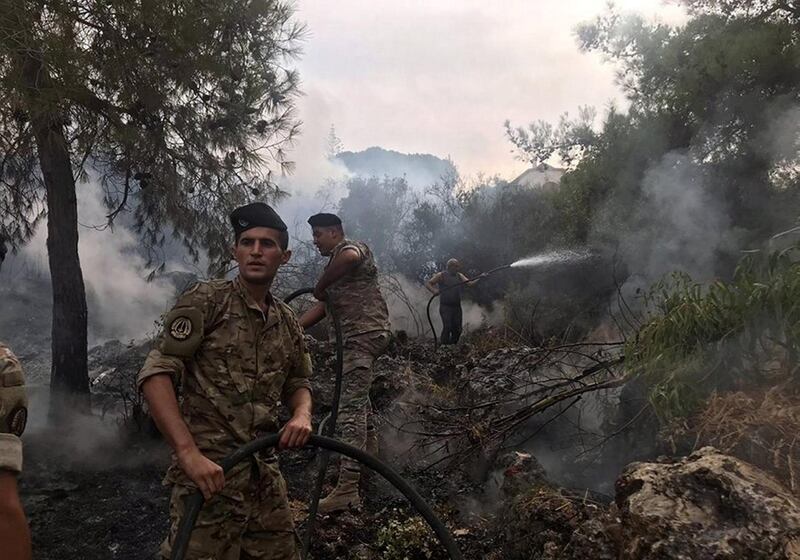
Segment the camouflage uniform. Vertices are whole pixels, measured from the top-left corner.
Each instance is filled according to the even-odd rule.
[[[300,388],[310,389],[311,361],[305,347],[302,330],[291,310],[281,302],[273,298],[265,315],[238,279],[199,283],[183,294],[165,320],[164,329],[155,348],[149,354],[137,380],[139,384],[152,375],[169,374],[180,389],[182,415],[200,451],[211,460],[218,461],[242,445],[264,434],[278,431],[277,407]],[[263,453],[239,464],[226,474],[224,489],[207,502],[200,515],[190,543],[186,559],[230,559],[247,558],[294,560],[299,558],[285,485],[273,453]],[[167,558],[184,505],[182,498],[197,489],[173,459],[164,483],[173,485],[170,507],[171,534],[162,546],[162,555]]]
[[[22,445],[19,437],[24,430],[27,417],[27,400],[24,385],[23,370],[17,358],[6,345],[0,342],[0,469],[19,473],[22,469]]]
[[[365,450],[368,424],[371,424],[371,404],[368,396],[374,378],[373,365],[375,360],[386,348],[389,342],[390,330],[387,305],[379,289],[377,269],[371,250],[363,243],[345,239],[334,248],[329,263],[345,249],[355,249],[362,258],[356,268],[327,288],[327,304],[338,317],[341,325],[344,344],[342,393],[336,427],[341,431],[341,441]],[[344,458],[342,468],[357,469],[357,464]]]

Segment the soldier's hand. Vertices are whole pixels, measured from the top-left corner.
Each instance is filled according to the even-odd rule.
[[[280,433],[279,448],[281,449],[301,447],[305,446],[309,439],[312,432],[311,417],[310,413],[304,411],[295,413],[291,419],[283,428]]]
[[[183,452],[177,453],[178,462],[180,467],[186,474],[198,487],[206,500],[223,489],[225,481],[223,470],[221,466],[206,457],[196,448]]]

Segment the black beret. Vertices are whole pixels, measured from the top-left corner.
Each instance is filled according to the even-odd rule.
[[[240,207],[234,210],[230,215],[230,220],[235,233],[237,236],[244,231],[256,227],[265,227],[282,231],[287,231],[287,226],[273,208],[264,203],[257,202]]]
[[[313,227],[325,227],[340,226],[342,223],[341,219],[335,214],[327,213],[319,213],[312,216],[308,219],[308,223]]]

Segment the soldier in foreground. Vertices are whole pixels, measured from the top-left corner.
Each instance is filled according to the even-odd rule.
[[[27,416],[27,403],[22,368],[18,360],[7,346],[0,342],[0,540],[1,558],[11,560],[29,560],[31,556],[30,533],[18,493],[17,476],[22,471],[22,446],[20,438],[25,428]],[[0,268],[6,253],[4,241],[0,238]]]
[[[185,292],[164,319],[164,329],[139,374],[138,381],[156,423],[175,453],[164,482],[172,484],[170,505],[171,531],[160,552],[168,559],[184,505],[184,498],[199,488],[207,500],[193,532],[186,558],[228,560],[251,558],[275,560],[299,560],[285,484],[273,453],[261,453],[241,463],[225,475],[216,462],[250,440],[277,430],[277,408],[283,401],[292,411],[291,420],[281,429],[280,448],[305,446],[311,433],[311,361],[304,344],[303,333],[290,309],[271,295],[270,288],[279,267],[289,261],[287,227],[271,207],[257,202],[240,208],[230,214],[235,236],[233,255],[240,268],[236,280],[200,282]],[[176,387],[180,387],[182,402],[176,399]]]
[[[321,301],[300,317],[301,327],[308,328],[326,316],[326,305],[330,307],[340,320],[344,343],[342,392],[337,423],[342,441],[363,450],[377,453],[377,436],[371,420],[372,410],[369,395],[374,376],[373,367],[374,361],[387,347],[390,337],[390,328],[387,305],[379,289],[377,269],[373,255],[365,243],[346,239],[340,218],[333,214],[318,214],[309,218],[314,242],[322,256],[329,256],[329,262],[315,287],[314,296]],[[354,460],[342,456],[336,488],[319,503],[319,513],[328,513],[360,505],[359,487],[360,467]]]
[[[439,294],[439,311],[442,322],[441,345],[455,344],[459,341],[463,328],[463,319],[461,303],[463,289],[467,286],[473,286],[478,280],[470,281],[461,271],[461,264],[457,259],[451,258],[446,262],[446,270],[437,273],[425,283],[426,288],[433,294]]]

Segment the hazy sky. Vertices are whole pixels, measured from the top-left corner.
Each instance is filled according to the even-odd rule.
[[[298,18],[308,24],[309,33],[299,65],[305,94],[299,102],[300,118],[305,122],[304,134],[294,154],[298,165],[312,168],[314,155],[323,151],[329,127],[333,123],[346,149],[359,150],[375,145],[410,153],[419,152],[452,157],[462,172],[469,175],[481,172],[511,178],[526,167],[514,158],[502,127],[505,118],[520,126],[538,118],[553,121],[565,110],[574,115],[579,105],[594,105],[601,111],[610,101],[622,99],[613,79],[613,68],[597,55],[578,52],[573,28],[606,10],[606,0],[393,0],[297,0]],[[616,6],[668,22],[682,21],[683,13],[680,7],[657,0],[620,0]]]

